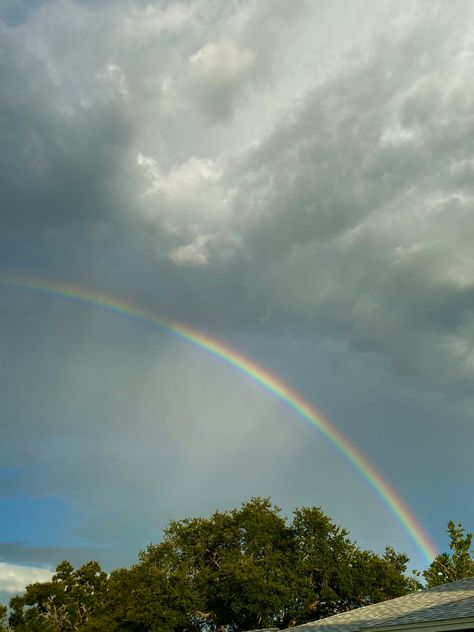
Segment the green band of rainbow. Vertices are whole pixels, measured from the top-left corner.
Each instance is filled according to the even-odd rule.
[[[249,377],[286,405],[301,418],[325,436],[339,453],[347,459],[391,512],[417,545],[427,562],[431,562],[438,552],[407,505],[397,493],[384,479],[353,444],[313,406],[303,399],[301,395],[268,371],[229,346],[190,326],[162,318],[158,318],[150,312],[139,308],[125,301],[107,294],[61,282],[40,278],[16,274],[0,274],[0,285],[17,290],[27,290],[96,307],[118,315],[128,317],[159,328],[180,338],[203,350]]]

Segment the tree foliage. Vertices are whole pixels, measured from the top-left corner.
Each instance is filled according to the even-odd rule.
[[[0,605],[0,632],[7,632],[11,629],[10,628],[8,621],[8,611],[7,607],[1,604]]]
[[[56,573],[50,582],[37,583],[27,586],[25,593],[21,596],[14,597],[10,603],[11,610],[10,623],[14,630],[33,632],[70,632],[82,629],[95,611],[101,600],[106,587],[107,576],[97,562],[88,562],[75,571],[69,562],[65,561],[57,566]]]
[[[471,547],[473,537],[472,533],[466,533],[460,523],[456,525],[453,521],[449,521],[447,531],[450,536],[450,553],[445,552],[438,555],[426,571],[422,573],[428,589],[445,583],[462,579],[467,577],[474,576],[474,551]]]
[[[11,599],[9,623],[4,612],[0,610],[0,629],[25,632],[237,632],[267,627],[284,628],[405,594],[421,587],[406,572],[408,557],[387,546],[383,555],[362,549],[318,507],[304,507],[296,510],[290,522],[269,499],[255,498],[230,511],[216,512],[209,518],[190,518],[171,522],[165,530],[163,539],[140,553],[137,563],[130,568],[117,569],[106,575],[97,562],[90,562],[75,570],[68,562],[60,563],[51,581],[29,585],[24,594]],[[440,583],[474,572],[470,548],[472,536],[449,522],[452,554],[439,555],[424,575],[429,586],[440,579],[440,568],[444,574]]]

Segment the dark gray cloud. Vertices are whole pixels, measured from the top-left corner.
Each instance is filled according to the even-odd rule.
[[[1,111],[5,132],[2,145],[2,232],[4,236],[23,234],[44,238],[62,231],[67,237],[78,225],[90,223],[95,226],[105,221],[112,201],[107,195],[112,175],[117,175],[118,165],[117,153],[126,141],[127,133],[123,120],[113,107],[97,108],[90,112],[80,111],[73,116],[60,109],[68,107],[59,101],[59,88],[47,67],[46,60],[24,50],[27,33],[22,37],[9,33],[4,27],[5,36],[2,40],[2,59],[0,72],[6,89],[2,93]]]
[[[427,372],[443,381],[472,380],[472,338],[473,262],[470,246],[472,239],[472,188],[464,176],[472,155],[471,91],[467,78],[472,68],[472,53],[467,48],[471,9],[468,4],[436,5],[401,29],[380,32],[365,55],[356,49],[340,74],[324,83],[308,96],[303,107],[240,162],[235,177],[240,187],[234,203],[245,219],[243,249],[255,273],[246,275],[245,284],[256,303],[260,300],[275,323],[294,318],[299,325],[346,337],[356,349],[380,351],[401,371]]]

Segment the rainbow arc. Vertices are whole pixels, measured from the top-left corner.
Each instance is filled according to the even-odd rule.
[[[17,274],[0,275],[0,286],[13,289],[33,292],[94,307],[114,314],[154,326],[177,337],[217,358],[227,365],[251,378],[265,390],[286,405],[298,417],[320,432],[344,458],[348,460],[377,496],[393,515],[416,544],[429,564],[437,554],[435,547],[406,503],[358,449],[347,437],[319,411],[296,391],[266,369],[238,351],[204,332],[185,324],[162,318],[158,318],[151,312],[108,294],[58,281]]]

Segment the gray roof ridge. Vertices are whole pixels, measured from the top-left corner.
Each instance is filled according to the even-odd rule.
[[[316,628],[331,628],[337,625],[343,626],[349,632],[365,627],[373,627],[386,624],[395,618],[409,615],[411,613],[434,606],[441,606],[467,598],[474,597],[474,576],[445,584],[426,590],[422,590],[395,598],[364,606],[291,628],[295,632],[309,632]]]
[[[455,606],[458,612],[448,618],[460,618],[474,614],[474,591],[473,594],[465,596],[459,599],[455,599],[445,603],[439,604],[431,604],[414,611],[406,613],[392,619],[375,624],[369,629],[391,625],[399,625],[404,622],[408,623],[412,621],[433,621],[437,620],[437,616],[429,616],[434,614],[438,616],[451,610]],[[467,614],[463,606],[466,604],[472,606]],[[425,614],[421,617],[419,616],[421,611]],[[440,616],[439,619],[444,618]]]

